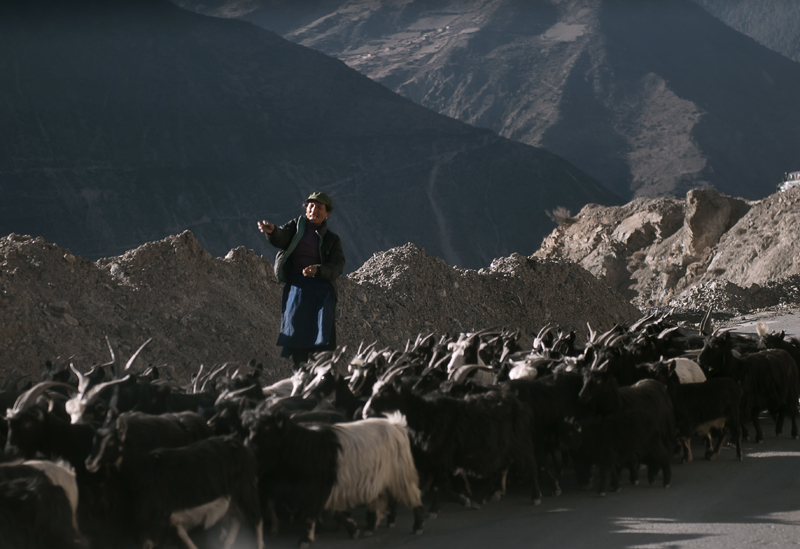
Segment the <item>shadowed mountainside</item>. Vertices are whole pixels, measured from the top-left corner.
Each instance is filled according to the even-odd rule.
[[[752,38],[761,44],[795,61],[800,62],[800,4],[794,0],[771,0],[766,3],[760,0],[692,0],[713,15],[734,29]]]
[[[183,5],[222,16],[243,18],[276,31],[291,40],[337,57],[366,75],[422,105],[477,126],[489,128],[506,137],[543,148],[562,156],[626,199],[638,196],[682,196],[694,187],[715,187],[720,193],[757,200],[773,192],[783,172],[795,170],[800,139],[800,113],[795,105],[800,82],[800,65],[760,45],[721,22],[690,0],[613,0],[523,1],[441,0],[428,2],[332,0],[310,0],[300,3],[283,0],[234,0],[220,1],[178,0]]]
[[[188,12],[164,0],[34,0],[0,5],[0,194],[0,233],[38,234],[87,258],[118,255],[143,243],[191,229],[205,249],[218,256],[241,244],[273,258],[273,250],[255,228],[259,218],[281,223],[301,213],[300,203],[313,190],[326,190],[337,205],[330,225],[345,240],[349,272],[375,252],[413,241],[429,253],[463,267],[479,268],[511,252],[531,254],[554,225],[543,212],[561,205],[576,210],[586,203],[618,204],[619,198],[559,157],[428,111],[321,53],[288,42],[273,33],[246,22],[214,18]]]

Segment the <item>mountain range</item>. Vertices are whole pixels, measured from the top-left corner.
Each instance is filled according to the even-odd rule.
[[[409,2],[404,0],[175,0],[187,8],[252,21],[295,42],[331,55],[414,102],[446,115],[562,156],[626,200],[640,196],[684,196],[689,189],[712,187],[727,195],[757,199],[773,193],[784,172],[800,169],[800,113],[796,100],[800,86],[800,65],[740,32],[748,29],[763,40],[773,36],[773,46],[789,52],[798,42],[796,2],[760,2],[752,0],[438,0]]]
[[[420,106],[333,58],[287,40],[249,22],[211,17],[187,11],[165,0],[25,0],[0,4],[0,234],[17,233],[40,236],[86,258],[106,257],[190,228],[204,248],[216,256],[242,245],[268,257],[275,253],[255,227],[258,219],[282,223],[302,213],[301,203],[313,190],[327,191],[335,204],[329,227],[344,239],[349,271],[355,270],[374,253],[410,242],[455,266],[477,269],[513,252],[531,255],[556,224],[546,214],[560,207],[576,212],[586,203],[619,204],[622,199],[569,162],[552,153],[467,124]]]

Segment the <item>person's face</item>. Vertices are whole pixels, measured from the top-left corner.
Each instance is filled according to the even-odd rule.
[[[322,222],[327,219],[328,215],[327,209],[325,205],[319,202],[313,201],[308,201],[306,208],[306,215],[307,219],[313,223],[318,224]]]

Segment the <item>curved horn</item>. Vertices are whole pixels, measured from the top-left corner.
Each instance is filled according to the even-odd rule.
[[[84,395],[80,395],[70,400],[66,404],[66,410],[70,415],[72,424],[75,424],[79,422],[86,407],[96,399],[101,391],[108,387],[119,385],[133,378],[130,373],[123,378],[101,383],[93,387]],[[116,403],[118,398],[118,391],[115,391],[110,403],[112,407],[116,407]]]
[[[221,365],[214,370],[209,373],[204,380],[200,388],[201,392],[205,391],[206,385],[220,375],[221,372],[236,363],[234,362],[226,362]]]
[[[592,363],[589,369],[590,371],[594,371],[598,369],[598,366],[600,358],[599,353],[595,353]]]
[[[19,396],[15,402],[9,415],[18,413],[34,404],[39,397],[46,391],[54,387],[64,387],[74,392],[76,390],[73,386],[60,382],[44,381],[46,382],[41,382]]]
[[[254,389],[258,385],[255,384],[242,388],[231,391],[224,391],[216,400],[216,404],[224,400],[230,400],[238,397]]]
[[[657,338],[657,339],[661,340],[665,338],[673,332],[680,329],[680,327],[678,326],[673,326],[662,331]]]
[[[587,321],[587,326],[589,333],[589,338],[588,343],[590,344],[594,344],[597,333],[593,329],[589,323]]]
[[[412,362],[405,362],[401,359],[394,364],[390,367],[381,375],[380,380],[386,383],[388,383],[404,371],[415,366]]]
[[[337,347],[334,351],[331,360],[332,364],[336,364],[346,352],[347,347],[348,346],[344,345],[340,347]]]
[[[90,382],[89,377],[81,373],[74,365],[74,363],[70,362],[69,367],[71,371],[75,374],[78,380],[78,393],[83,394],[87,389]]]
[[[106,334],[105,339],[111,355],[112,361],[106,365],[111,365],[115,377],[118,377],[119,373],[119,358],[114,350],[112,345],[108,336]]]
[[[634,332],[638,330],[643,324],[650,321],[656,317],[657,312],[653,312],[641,318],[633,324],[632,324],[628,330],[630,332]]]
[[[602,344],[608,340],[610,340],[615,331],[619,328],[619,324],[615,324],[612,328],[600,335],[597,340],[597,344]]]
[[[192,385],[192,393],[195,394],[197,393],[197,388],[198,382],[201,377],[204,367],[203,363],[201,364],[196,375],[193,380]]]
[[[125,375],[125,377],[101,383],[91,388],[85,395],[82,399],[85,403],[92,401],[102,390],[108,387],[121,384],[131,379],[131,374]]]
[[[710,305],[703,319],[700,324],[700,331],[702,335],[706,336],[710,335],[714,332],[711,317],[713,306],[714,305]]]
[[[495,373],[492,369],[487,367],[474,364],[470,365],[464,365],[458,368],[449,374],[448,378],[454,382],[459,384],[463,384],[469,374],[476,370],[488,371],[486,372]]]
[[[150,338],[144,342],[130,358],[124,367],[123,371],[127,371],[132,365],[136,359],[142,351],[154,338]]]

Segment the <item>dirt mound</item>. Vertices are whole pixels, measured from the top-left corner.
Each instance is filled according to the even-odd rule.
[[[342,331],[345,340],[352,342],[378,340],[398,348],[421,332],[456,333],[496,327],[519,328],[529,337],[549,321],[585,336],[587,321],[595,328],[610,327],[615,323],[630,321],[640,316],[639,311],[618,294],[600,283],[584,269],[570,262],[527,258],[518,254],[494,260],[489,268],[476,271],[448,266],[443,260],[428,255],[411,243],[375,255],[342,282]]]
[[[142,364],[170,365],[179,379],[203,363],[209,365],[230,360],[245,361],[252,357],[269,359],[273,346],[272,334],[275,321],[263,313],[279,306],[279,295],[269,262],[242,248],[234,249],[224,258],[212,258],[188,231],[161,241],[149,243],[118,257],[102,259],[95,263],[72,255],[69,251],[43,240],[13,234],[0,240],[0,292],[2,303],[0,326],[3,347],[0,351],[0,365],[5,373],[11,368],[38,373],[44,361],[73,356],[76,366],[85,370],[92,365],[110,360],[105,335],[118,345],[124,360],[144,341],[151,337],[155,340],[142,355]],[[276,364],[276,360],[265,360],[267,364]]]
[[[124,362],[143,341],[154,338],[135,368],[148,364],[169,365],[174,377],[184,382],[201,364],[209,366],[228,361],[246,362],[253,357],[265,364],[268,381],[290,374],[289,361],[280,358],[276,345],[281,291],[269,261],[244,248],[233,249],[223,258],[213,258],[188,230],[182,234],[146,244],[125,254],[92,262],[72,255],[68,250],[38,238],[12,234],[0,240],[0,371],[4,377],[20,371],[38,376],[46,360],[70,357],[84,371],[94,364],[108,361],[107,336],[120,349]],[[478,271],[454,268],[410,244],[374,255],[359,270],[344,278],[340,285],[338,341],[352,352],[363,342],[398,348],[420,333],[456,333],[494,327],[520,328],[528,338],[549,321],[585,335],[587,321],[597,330],[640,317],[638,309],[572,262],[528,258],[518,255],[495,260],[489,268]]]

